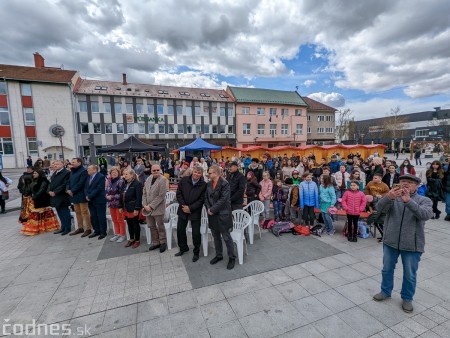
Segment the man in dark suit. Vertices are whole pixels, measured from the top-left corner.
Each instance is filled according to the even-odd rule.
[[[247,181],[244,175],[238,170],[239,166],[237,162],[233,161],[230,165],[230,171],[226,178],[230,185],[230,194],[231,206],[232,210],[236,210],[243,209],[244,193],[245,193],[246,185]]]
[[[106,220],[106,205],[107,203],[105,189],[105,179],[104,175],[98,172],[98,165],[90,165],[87,170],[89,176],[86,182],[84,191],[89,207],[91,222],[94,232],[87,237],[92,238],[98,236],[100,240],[106,237],[106,231],[107,227]]]
[[[55,208],[57,212],[59,218],[61,222],[61,229],[53,233],[58,234],[65,235],[69,233],[71,229],[71,217],[69,208],[68,208],[70,204],[69,197],[66,192],[66,185],[69,178],[69,171],[64,168],[64,163],[60,160],[55,160],[52,165],[53,165],[55,171],[53,175],[50,183],[47,190],[51,198],[51,206]]]

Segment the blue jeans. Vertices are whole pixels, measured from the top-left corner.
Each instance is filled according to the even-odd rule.
[[[445,210],[447,215],[450,215],[450,193],[446,193],[446,197],[445,204],[446,206]]]
[[[325,225],[327,233],[328,233],[332,232],[334,228],[333,224],[332,215],[329,213],[321,212]]]
[[[61,230],[66,233],[71,231],[71,216],[69,208],[67,206],[65,207],[57,208],[56,210],[59,218],[61,222]]]
[[[398,250],[383,244],[383,264],[382,275],[381,292],[387,296],[391,296],[392,291],[394,284],[394,271],[399,255],[401,256],[403,267],[403,279],[401,293],[401,298],[406,301],[412,301],[415,293],[416,285],[416,279],[418,267],[422,253],[420,252],[415,252]]]
[[[282,202],[280,201],[275,200],[273,201],[274,213],[274,217],[277,218],[282,218]]]

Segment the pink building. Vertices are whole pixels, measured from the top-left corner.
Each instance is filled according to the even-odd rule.
[[[227,92],[235,99],[236,109],[236,147],[246,147],[255,145],[259,145],[267,147],[272,147],[284,145],[306,145],[307,137],[306,129],[307,127],[307,105],[299,94],[294,91],[287,91],[249,88],[235,87],[228,87]]]

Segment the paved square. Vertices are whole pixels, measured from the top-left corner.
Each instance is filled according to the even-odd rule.
[[[443,220],[430,220],[426,226],[426,251],[420,264],[414,312],[408,315],[402,311],[399,290],[401,286],[401,262],[396,270],[395,291],[391,300],[380,303],[372,301],[371,296],[380,289],[382,247],[374,238],[362,239],[355,243],[348,243],[341,235],[343,220],[336,222],[337,233],[333,236],[305,237],[287,235],[277,238],[269,233],[263,233],[261,240],[256,236],[254,245],[249,245],[249,255],[244,257],[244,264],[231,271],[226,270],[227,259],[212,267],[209,263],[215,253],[210,241],[209,257],[200,256],[198,263],[191,263],[192,252],[175,258],[176,248],[164,253],[148,252],[144,234],[141,248],[135,250],[104,240],[44,234],[33,237],[25,237],[19,233],[18,212],[10,212],[0,218],[0,234],[3,242],[0,248],[0,315],[5,335],[11,328],[5,324],[32,323],[68,325],[74,335],[76,329],[90,328],[84,335],[103,337],[372,337],[450,337],[450,223]]]

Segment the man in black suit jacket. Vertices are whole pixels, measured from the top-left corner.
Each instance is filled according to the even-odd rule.
[[[98,236],[100,240],[106,237],[106,231],[107,227],[106,220],[106,205],[107,203],[105,189],[105,179],[104,175],[98,172],[98,165],[90,165],[87,170],[89,175],[85,185],[85,195],[88,202],[92,226],[95,232],[87,237],[92,238]]]
[[[58,234],[65,235],[69,233],[71,229],[71,217],[69,208],[70,202],[69,197],[66,192],[66,185],[69,178],[69,171],[64,168],[63,162],[59,160],[55,160],[52,164],[55,171],[53,175],[50,183],[47,190],[51,198],[51,206],[55,208],[57,212],[59,218],[61,222],[61,229],[53,233]]]
[[[247,181],[244,175],[238,170],[239,166],[237,162],[233,161],[230,165],[230,172],[226,178],[230,185],[230,194],[231,206],[232,210],[236,210],[243,209],[244,194],[245,192]]]

